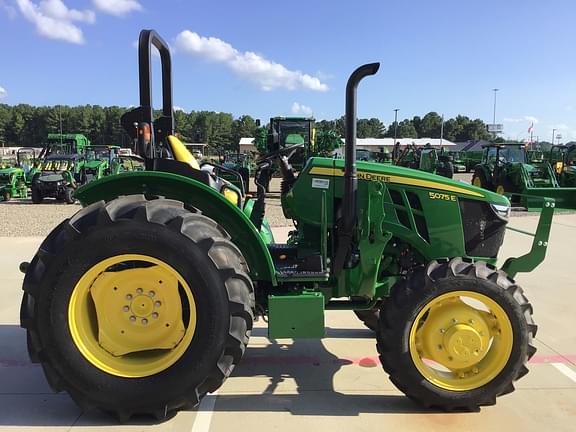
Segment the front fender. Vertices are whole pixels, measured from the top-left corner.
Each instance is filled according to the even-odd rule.
[[[230,235],[235,245],[240,249],[248,264],[251,276],[254,280],[268,281],[276,285],[275,269],[269,251],[255,227],[243,212],[223,197],[220,193],[200,182],[177,174],[155,171],[141,171],[137,172],[128,172],[106,177],[89,183],[76,190],[75,197],[85,206],[98,201],[110,201],[122,195],[139,194],[161,196],[170,199],[175,199],[200,210],[202,214],[212,219],[222,226]]]

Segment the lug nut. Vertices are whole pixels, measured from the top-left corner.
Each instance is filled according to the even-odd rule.
[[[127,300],[132,300],[133,296],[131,294],[127,294],[126,297]]]
[[[455,323],[458,321],[454,318],[453,317],[451,321],[453,322],[451,323]]]
[[[446,330],[442,328],[440,329],[440,333],[442,333],[442,334],[446,332]]]
[[[154,312],[151,314],[152,318],[157,319],[159,316],[160,315],[156,312]]]
[[[143,289],[141,288],[137,288],[136,292],[139,294],[142,294],[143,293]]]
[[[136,321],[136,317],[135,316],[131,316],[130,315],[129,320],[133,322]]]
[[[477,368],[473,368],[473,370],[472,370],[474,374],[478,374],[479,373],[479,369]]]
[[[147,325],[148,324],[148,320],[145,318],[144,317],[141,321],[141,322],[143,325]]]
[[[125,305],[124,307],[123,305],[123,310],[124,312],[128,312],[130,310],[129,306]]]
[[[161,306],[161,302],[159,301],[155,301],[154,305],[155,307],[159,307]]]
[[[471,318],[468,322],[470,323],[468,324],[474,324],[474,320],[472,319]]]
[[[149,293],[148,293],[150,297],[154,297],[155,296],[155,292],[153,291],[149,291]]]

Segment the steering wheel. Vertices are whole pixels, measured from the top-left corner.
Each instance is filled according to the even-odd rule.
[[[306,144],[303,143],[281,148],[275,151],[269,153],[263,156],[255,162],[258,165],[265,162],[270,162],[277,158],[281,158],[284,156],[288,160],[300,149],[304,148]]]

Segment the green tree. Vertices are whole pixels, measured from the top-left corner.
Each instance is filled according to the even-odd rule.
[[[422,121],[420,127],[420,131],[418,131],[418,137],[423,138],[440,138],[442,119],[436,112],[430,112],[422,118]]]
[[[337,149],[342,146],[341,136],[337,134],[337,132],[333,130],[328,130],[324,131],[321,131],[316,134],[315,142],[315,146],[313,150],[313,155],[324,156],[324,157],[329,156]]]
[[[400,138],[418,138],[418,135],[416,129],[413,124],[411,120],[406,119],[406,120],[401,121],[398,126],[397,137]]]
[[[232,124],[232,145],[238,149],[240,138],[245,137],[254,137],[257,127],[256,122],[250,115],[244,115],[234,120]]]

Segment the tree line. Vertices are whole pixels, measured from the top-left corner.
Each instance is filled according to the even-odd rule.
[[[111,144],[125,146],[129,145],[129,139],[120,125],[120,116],[130,108],[116,106],[102,107],[97,105],[37,107],[26,104],[10,105],[0,104],[0,146],[41,146],[49,133],[83,133],[95,144]],[[385,137],[412,138],[439,138],[442,132],[444,138],[453,141],[464,141],[490,138],[483,121],[460,115],[443,122],[442,118],[437,112],[431,112],[422,117],[418,116],[391,123],[387,128],[381,120],[374,118],[358,120],[357,130],[359,138],[380,138]],[[240,137],[254,137],[263,132],[264,124],[259,128],[256,119],[247,114],[236,118],[230,113],[203,111],[186,112],[178,110],[174,114],[177,134],[186,142],[202,142],[218,152],[237,150]],[[333,131],[341,136],[345,135],[345,127],[344,116],[334,120],[322,120],[315,123],[318,132]]]

